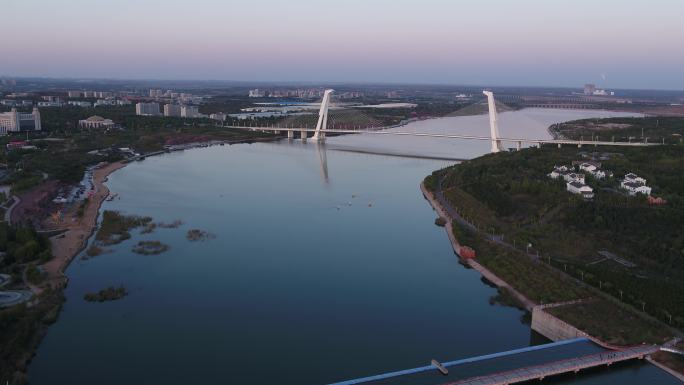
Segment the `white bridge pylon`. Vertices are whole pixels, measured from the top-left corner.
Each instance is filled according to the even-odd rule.
[[[326,89],[324,93],[319,112],[319,116],[315,131],[313,137],[310,139],[321,141],[325,141],[325,132],[327,128],[328,112],[330,101],[331,94],[335,91],[332,89]]]
[[[488,101],[489,117],[490,124],[491,144],[491,152],[496,153],[504,150],[500,137],[498,126],[498,115],[493,92],[489,91],[483,91],[483,94],[487,96]]]

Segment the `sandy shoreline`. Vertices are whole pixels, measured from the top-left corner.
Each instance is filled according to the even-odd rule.
[[[91,236],[96,227],[100,207],[109,194],[109,190],[104,183],[106,182],[108,176],[115,171],[124,167],[127,163],[119,162],[115,162],[94,170],[93,177],[95,192],[90,199],[82,218],[68,227],[68,231],[62,236],[51,237],[51,241],[53,257],[50,261],[43,265],[43,267],[48,275],[50,284],[53,288],[64,287],[67,281],[67,277],[63,274],[65,270],[76,255],[84,249],[90,236]]]

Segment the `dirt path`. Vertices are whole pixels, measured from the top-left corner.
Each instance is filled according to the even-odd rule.
[[[62,287],[66,282],[66,278],[63,273],[65,269],[71,261],[79,252],[85,248],[87,240],[94,230],[96,226],[100,206],[109,194],[109,190],[104,184],[110,174],[115,171],[127,165],[121,162],[115,162],[107,165],[94,171],[93,180],[95,188],[95,192],[91,198],[86,208],[82,218],[68,218],[72,223],[68,225],[68,231],[62,236],[51,237],[53,259],[42,266],[48,275],[48,280],[53,287]]]

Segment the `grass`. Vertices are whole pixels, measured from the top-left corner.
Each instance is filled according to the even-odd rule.
[[[103,214],[103,218],[95,238],[100,244],[107,245],[117,244],[131,237],[129,231],[135,228],[148,225],[152,220],[152,218],[132,215],[126,216],[116,211],[105,210]]]
[[[102,254],[104,251],[104,249],[100,247],[95,244],[92,244],[86,251],[86,255],[91,258]]]
[[[672,337],[672,333],[667,332],[662,328],[634,312],[603,299],[583,303],[546,309],[551,314],[563,320],[594,337],[611,344],[623,346],[644,343],[663,343]]]
[[[215,238],[215,235],[206,231],[198,229],[192,229],[187,231],[186,238],[190,241],[204,241],[206,240]]]
[[[179,227],[183,225],[185,223],[181,220],[175,220],[169,223],[161,222],[160,222],[156,224],[158,227],[168,229],[174,229]]]
[[[133,247],[132,251],[138,254],[145,255],[153,255],[160,254],[169,250],[169,246],[158,241],[140,241]]]
[[[590,293],[577,282],[542,262],[533,259],[522,253],[488,241],[478,234],[460,225],[455,223],[455,235],[460,242],[474,248],[477,253],[477,261],[531,300],[540,304],[566,301],[590,297]]]
[[[97,302],[112,301],[120,299],[124,297],[128,294],[127,290],[123,286],[115,287],[111,286],[94,293],[88,293],[84,295],[84,300],[91,302]]]

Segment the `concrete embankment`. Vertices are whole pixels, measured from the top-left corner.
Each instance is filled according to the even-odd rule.
[[[532,315],[531,328],[552,341],[557,341],[582,337],[590,337],[584,332],[562,320],[545,311],[545,309],[567,305],[571,305],[582,301],[571,301],[569,302],[543,305],[535,306],[532,311]]]

